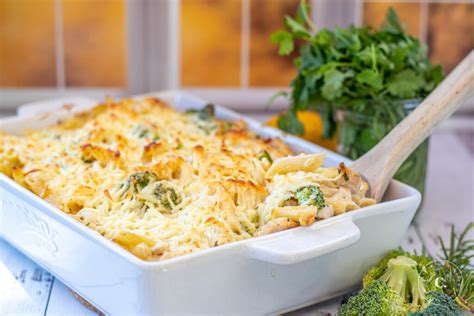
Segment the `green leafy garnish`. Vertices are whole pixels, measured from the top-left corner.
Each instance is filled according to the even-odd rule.
[[[317,33],[309,17],[306,2],[302,1],[294,18],[285,17],[285,30],[278,30],[271,37],[271,42],[279,44],[279,55],[287,55],[293,52],[295,39],[303,45],[299,57],[294,60],[299,72],[292,82],[291,105],[290,111],[281,115],[278,124],[279,128],[293,134],[302,134],[304,130],[296,115],[297,111],[311,109],[321,112],[325,131],[324,136],[330,138],[335,131],[333,113],[337,110],[344,110],[364,114],[373,114],[386,128],[385,133],[398,122],[399,107],[393,101],[410,98],[424,98],[444,78],[441,67],[432,65],[429,60],[425,46],[416,38],[407,34],[394,10],[390,8],[380,31],[376,31],[369,27],[359,27],[351,26],[347,28],[322,29]],[[360,135],[354,135],[351,141],[359,141]],[[367,139],[368,143],[373,144],[372,139]]]
[[[140,124],[139,124],[137,125],[136,125],[132,132],[135,135],[140,138],[146,137],[147,136],[151,133],[149,129],[146,127]]]
[[[259,159],[261,160],[266,159],[271,163],[273,163],[273,160],[270,155],[265,149],[260,156]]]
[[[154,141],[159,140],[160,137],[150,128],[147,127],[140,124],[137,124],[132,131],[132,134],[138,137],[139,138],[150,138],[154,140]]]
[[[279,128],[292,134],[298,135],[302,135],[304,132],[304,127],[302,123],[298,120],[295,113],[293,112],[289,112],[279,116],[277,124]]]
[[[449,243],[446,243],[439,237],[442,252],[441,259],[444,261],[436,266],[437,271],[443,281],[443,288],[444,292],[455,299],[456,303],[463,308],[469,310],[474,310],[474,266],[472,262],[474,255],[474,240],[468,238],[468,235],[474,227],[474,222],[470,222],[460,234],[456,234],[453,224],[451,228]]]
[[[271,35],[271,42],[274,43],[279,44],[279,54],[282,55],[288,55],[293,51],[294,47],[294,43],[292,35],[288,32],[284,31],[278,31]]]

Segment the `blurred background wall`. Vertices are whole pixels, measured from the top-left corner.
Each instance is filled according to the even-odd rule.
[[[213,96],[221,93],[219,101],[229,99],[229,103],[237,108],[234,91],[247,92],[251,101],[239,99],[248,106],[258,107],[269,94],[288,85],[295,74],[292,58],[278,57],[276,46],[269,41],[270,34],[283,26],[283,16],[293,15],[300,0],[65,0],[0,0],[0,111],[11,111],[15,105],[40,97],[60,95],[119,95],[157,88],[185,88]],[[395,8],[410,33],[420,38],[429,47],[430,57],[434,63],[441,63],[448,73],[474,46],[474,5],[472,1],[376,1],[354,0],[312,0],[313,16],[319,26],[358,23],[379,27],[389,6]],[[174,77],[173,83],[149,85],[138,83],[131,85],[132,72],[136,77],[151,76]],[[136,51],[150,51],[147,58],[157,65],[152,74],[146,74],[148,65]],[[173,64],[160,74],[161,61],[159,51],[169,47],[173,48],[162,62]],[[164,19],[170,20],[167,24],[155,24]],[[150,39],[160,38],[151,45]]]

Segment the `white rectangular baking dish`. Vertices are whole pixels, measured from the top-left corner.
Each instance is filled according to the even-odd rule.
[[[142,315],[175,314],[271,314],[292,310],[334,297],[357,287],[364,273],[389,250],[398,247],[420,202],[420,192],[400,182],[392,181],[382,203],[317,222],[310,227],[300,227],[269,235],[233,243],[160,262],[146,262],[141,260],[54,207],[0,173],[0,236],[45,268],[68,286],[107,314],[138,314]],[[297,152],[320,152],[321,147],[282,133],[217,105],[216,113],[219,118],[230,120],[244,119],[250,128],[265,137],[281,137]],[[71,115],[71,110],[60,110],[53,114],[11,118],[0,120],[0,129],[12,133],[20,133],[23,128],[39,128]],[[208,102],[184,93],[173,91],[149,94],[165,100],[180,110],[205,106]],[[328,151],[326,166],[349,160]]]

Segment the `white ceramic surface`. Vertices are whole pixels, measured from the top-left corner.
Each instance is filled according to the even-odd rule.
[[[271,314],[290,310],[328,299],[355,288],[368,268],[377,262],[383,254],[399,245],[420,202],[420,195],[415,189],[395,181],[391,183],[383,203],[318,222],[309,227],[301,227],[269,235],[233,243],[160,262],[145,262],[68,216],[5,176],[0,174],[0,236],[33,259],[67,285],[105,312],[111,314],[188,314],[195,313],[218,314]],[[54,115],[0,120],[0,129],[19,134],[23,127],[36,128],[48,125],[71,113],[55,113]],[[243,118],[253,130],[265,137],[281,136],[295,151],[316,152],[323,150],[318,146],[261,125],[256,121]],[[179,109],[203,107],[208,102],[176,91],[152,94],[169,102]],[[216,115],[221,118],[231,120],[242,119],[240,115],[217,106]],[[328,152],[326,166],[348,160],[336,154]]]
[[[33,102],[25,104],[18,108],[17,113],[18,116],[30,116],[48,111],[52,112],[56,111],[61,110],[64,106],[73,108],[76,110],[80,110],[94,105],[98,102],[95,100],[90,98],[76,97],[70,97],[66,98],[60,99],[41,101]]]

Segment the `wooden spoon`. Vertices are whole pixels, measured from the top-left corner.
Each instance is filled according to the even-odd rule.
[[[382,198],[390,181],[402,163],[430,134],[439,123],[450,116],[454,111],[460,107],[473,91],[474,77],[474,51],[471,51],[464,59],[424,101],[409,115],[405,118],[394,128],[374,147],[351,165],[351,169],[361,174],[368,182],[370,186],[370,196],[379,202]]]

